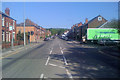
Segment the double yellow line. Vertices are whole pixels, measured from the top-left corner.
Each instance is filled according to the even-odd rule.
[[[0,57],[0,59],[3,59],[12,55],[19,53],[19,51],[16,51],[14,52],[4,56]]]

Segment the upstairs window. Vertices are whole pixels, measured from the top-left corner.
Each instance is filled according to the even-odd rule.
[[[8,22],[6,22],[6,27],[8,27]]]
[[[4,21],[5,21],[3,16],[2,19],[2,26],[4,26]]]

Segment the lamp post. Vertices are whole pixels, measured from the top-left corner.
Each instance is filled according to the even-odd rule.
[[[24,3],[24,47],[26,45],[26,41],[25,30],[25,1]]]
[[[12,45],[11,45],[13,49],[14,44],[13,46],[13,27],[14,25],[12,27]],[[13,19],[13,24],[14,24],[14,20]]]

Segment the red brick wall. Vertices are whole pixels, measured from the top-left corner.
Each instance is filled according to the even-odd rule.
[[[32,35],[30,35],[30,42],[35,42],[36,32],[36,28],[33,26],[25,26],[25,32],[29,32],[33,31],[35,33]],[[24,34],[24,27],[22,26],[17,26],[16,29],[16,35],[19,31],[20,29],[22,34],[23,32]]]
[[[2,15],[0,13],[0,44],[2,41]]]
[[[9,43],[2,43],[2,48],[10,48],[11,46],[11,42]],[[22,41],[18,41],[13,44],[14,46],[23,45],[25,43]]]
[[[2,29],[7,32],[10,32],[11,33],[10,37],[11,35],[10,39],[11,41],[12,37],[12,29],[11,31],[9,30],[10,25],[11,25],[12,27],[13,25],[13,19],[8,18],[10,17],[5,17],[5,20],[4,25],[5,25]],[[15,20],[14,28],[13,32],[15,32],[15,42],[16,40],[16,22]],[[4,37],[6,38],[8,36]],[[10,24],[9,26],[9,22]],[[9,35],[8,38],[9,39]],[[5,39],[5,40],[6,40],[7,39]],[[8,41],[9,41],[9,40],[8,40]]]
[[[91,28],[96,28],[97,25],[97,27],[105,23],[107,20],[105,20],[102,16],[102,21],[98,21],[98,18],[97,18],[90,23],[88,27]]]

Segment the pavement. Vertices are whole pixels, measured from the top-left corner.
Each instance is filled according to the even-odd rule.
[[[24,46],[25,45],[20,45],[12,47],[14,48],[9,47],[11,48],[6,48],[2,49],[2,56],[12,53],[15,53],[13,52],[24,50],[29,48],[32,47],[39,45],[45,41],[41,41],[37,43],[30,43]]]
[[[95,78],[119,78],[120,75],[119,70],[119,59],[109,56],[104,53],[99,52],[99,48],[92,47],[88,45],[89,46],[82,44],[78,44],[71,41],[67,41],[57,38],[56,39],[45,41],[41,44],[38,44],[37,46],[29,48],[25,50],[21,49],[20,51],[12,53],[2,57],[2,74],[3,80],[10,78],[10,79],[15,80],[19,78],[23,80],[31,79],[35,80],[44,80],[63,79],[63,78],[67,80],[78,80],[82,78],[89,78],[93,80],[98,80]]]

